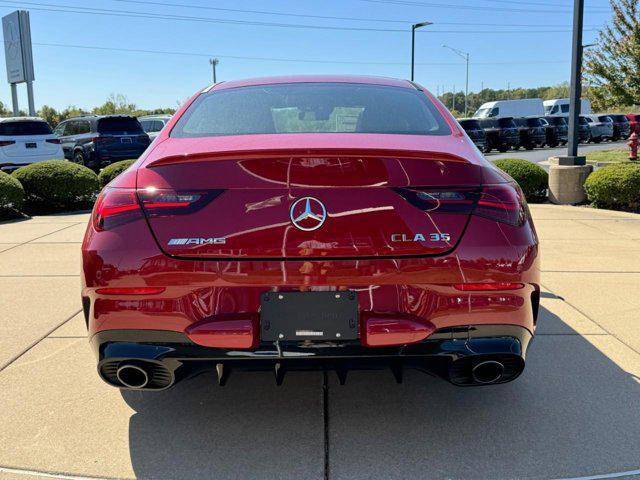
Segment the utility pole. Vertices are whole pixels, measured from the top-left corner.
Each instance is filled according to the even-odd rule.
[[[216,72],[216,67],[219,63],[219,59],[215,58],[211,58],[210,60],[209,58],[209,62],[212,67],[213,72],[213,82],[214,84],[217,83]]]
[[[469,77],[469,62],[470,54],[454,48],[443,44],[442,47],[448,49],[452,51],[457,55],[466,60],[466,82],[465,91],[464,110],[464,114],[466,118],[468,110],[468,99]]]
[[[453,85],[452,96],[452,111],[455,110],[455,103],[456,89],[455,85]]]
[[[432,25],[432,22],[423,22],[417,23],[412,25],[411,34],[412,34],[411,45],[411,81],[414,81],[415,49],[415,30],[422,27]]]
[[[572,60],[570,86],[570,102],[567,158],[564,164],[577,165],[586,165],[586,160],[582,157],[578,157],[579,129],[579,119],[581,104],[582,62],[583,45],[582,44],[584,0],[574,0],[574,6],[573,25],[572,48]]]

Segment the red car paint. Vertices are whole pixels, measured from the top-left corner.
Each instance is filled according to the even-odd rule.
[[[171,138],[172,128],[197,97],[244,86],[317,82],[372,84],[411,89],[418,88],[407,81],[364,77],[310,77],[258,79],[223,83],[194,96],[174,116],[143,156],[126,172],[113,181],[96,206],[83,243],[83,289],[89,336],[113,330],[183,332],[194,344],[233,350],[254,350],[259,347],[260,295],[269,291],[351,290],[357,293],[361,322],[360,344],[371,349],[422,342],[439,329],[471,325],[516,325],[534,334],[537,305],[532,300],[539,291],[538,240],[524,204],[510,178],[486,161],[440,102],[426,91],[422,92],[444,118],[452,134],[443,136],[335,133],[266,134],[191,138]],[[417,208],[406,199],[418,192],[427,192],[426,198],[448,188],[462,193],[484,187],[475,210],[465,214],[440,213],[441,200],[433,210]],[[326,219],[321,227],[307,232],[292,225],[293,203],[308,196],[326,205]],[[526,215],[514,224],[496,220],[495,209],[504,209],[504,216]],[[187,214],[174,214],[172,210],[192,204],[197,206]],[[419,236],[447,233],[433,242]],[[196,243],[170,244],[178,236]],[[482,208],[495,210],[483,216]]]

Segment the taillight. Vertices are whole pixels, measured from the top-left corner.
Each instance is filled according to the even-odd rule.
[[[210,190],[194,192],[175,191],[168,189],[149,188],[140,190],[115,188],[106,188],[99,196],[93,209],[93,226],[98,231],[107,230],[115,226],[137,219],[142,218],[143,212],[150,217],[157,216],[187,214],[198,210],[223,192],[223,190]]]
[[[12,145],[16,143],[15,141],[6,140],[4,141],[0,141],[0,147],[2,147]]]
[[[142,217],[142,212],[136,196],[135,190],[131,189],[127,189],[105,188],[98,197],[93,210],[92,219],[94,228],[98,231],[108,230],[116,226]]]
[[[58,138],[53,138],[49,139],[44,140],[48,143],[57,144],[61,144],[61,140]]]
[[[483,217],[516,226],[520,226],[524,224],[526,219],[526,204],[520,188],[515,184],[507,183],[509,184],[501,184],[484,186],[482,190],[474,211],[475,215]]]
[[[520,226],[525,223],[527,216],[526,202],[520,189],[516,184],[510,183],[487,185],[480,188],[450,188],[436,189],[422,188],[418,189],[406,188],[395,188],[394,190],[414,206],[426,212],[457,214],[473,214],[500,222],[516,226]]]
[[[104,137],[96,136],[98,137],[94,137],[90,140],[94,143],[103,143],[108,141],[111,140],[109,137]]]

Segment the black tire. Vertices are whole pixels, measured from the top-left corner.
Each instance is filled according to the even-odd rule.
[[[534,149],[534,145],[532,144],[527,144],[526,146],[525,144],[525,149],[530,151]]]
[[[593,143],[594,143],[598,144],[602,142],[603,138],[601,137],[597,137],[599,138],[592,138]]]
[[[506,145],[501,145],[498,147],[498,151],[502,153],[506,152],[508,150],[508,146]]]
[[[585,141],[586,144],[588,144],[592,142],[593,138],[591,133],[590,130]]]
[[[490,144],[487,144],[482,151],[483,151],[483,153],[487,154],[491,152],[492,150],[491,146],[488,145]]]
[[[86,166],[86,160],[84,154],[81,150],[78,150],[74,152],[73,157],[73,162],[78,164],[81,165]]]

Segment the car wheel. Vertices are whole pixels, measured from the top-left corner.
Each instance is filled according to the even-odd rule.
[[[601,137],[597,137],[599,138],[592,138],[593,143],[594,143],[598,144],[602,142],[603,138]]]
[[[508,149],[509,148],[505,145],[501,145],[498,147],[498,151],[502,153],[506,152]]]
[[[525,149],[528,150],[532,150],[534,149],[534,145],[532,144],[527,144],[526,146],[525,144]]]
[[[85,159],[84,155],[82,151],[79,150],[74,153],[73,158],[73,162],[78,164],[81,165],[86,166],[85,163]]]
[[[586,138],[585,143],[591,143],[593,139],[592,136],[591,132],[589,132]]]
[[[484,147],[483,152],[483,153],[487,154],[491,152],[492,150],[492,148],[488,145]]]

